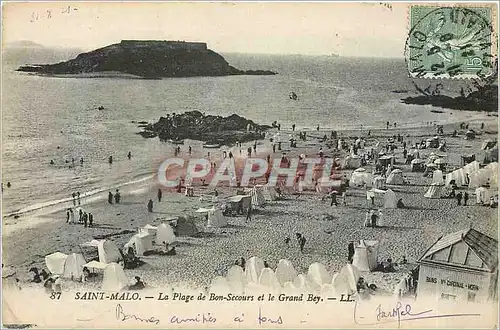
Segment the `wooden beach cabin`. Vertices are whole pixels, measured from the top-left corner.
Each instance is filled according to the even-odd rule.
[[[483,302],[497,297],[498,268],[498,241],[474,229],[470,228],[441,237],[426,251],[419,261],[420,266],[417,293],[417,297],[423,297],[427,298],[434,297],[438,300],[452,300],[470,302]]]

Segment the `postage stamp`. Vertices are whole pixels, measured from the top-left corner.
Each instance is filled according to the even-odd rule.
[[[405,54],[410,77],[417,78],[484,78],[490,76],[494,73],[495,60],[494,49],[494,30],[492,24],[492,8],[488,6],[474,7],[445,7],[416,5],[410,7],[410,29],[406,45]]]

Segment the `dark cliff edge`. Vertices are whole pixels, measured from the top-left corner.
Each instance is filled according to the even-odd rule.
[[[85,53],[80,54],[74,59],[54,64],[33,64],[19,67],[16,71],[28,72],[46,75],[56,75],[94,73],[117,72],[134,75],[150,79],[159,79],[165,77],[223,76],[234,75],[275,75],[275,72],[266,70],[240,70],[230,65],[222,56],[207,48],[206,43],[199,43],[168,41],[147,41],[125,40],[124,41]]]
[[[271,126],[263,125],[259,125],[252,121],[235,114],[227,117],[206,115],[198,111],[190,111],[182,114],[169,114],[165,117],[161,117],[157,122],[152,124],[140,125],[143,129],[139,134],[146,138],[151,138],[158,137],[163,141],[172,140],[176,141],[186,139],[198,140],[213,144],[230,145],[239,142],[244,142],[264,139],[264,132]]]
[[[450,109],[459,110],[477,111],[496,112],[498,111],[498,86],[492,85],[483,88],[477,91],[475,91],[465,96],[465,95],[454,97],[443,95],[421,95],[413,97],[408,97],[401,100],[404,104],[429,105]]]

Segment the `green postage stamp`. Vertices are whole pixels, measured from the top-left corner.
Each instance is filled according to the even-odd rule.
[[[405,53],[409,73],[412,78],[485,78],[492,75],[496,69],[496,59],[494,29],[492,25],[492,7],[487,5],[483,6],[464,6],[446,7],[419,5],[410,6],[410,29],[406,44]]]

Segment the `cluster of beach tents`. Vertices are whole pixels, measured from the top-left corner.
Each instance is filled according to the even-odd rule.
[[[374,176],[363,168],[357,168],[352,174],[349,181],[349,185],[352,187],[366,187],[371,186],[377,189],[385,189],[385,184],[392,185],[404,185],[406,182],[403,176],[402,170],[398,169],[389,169],[387,177],[380,175],[373,177]]]
[[[318,292],[327,296],[346,294],[355,294],[357,291],[357,283],[360,276],[360,272],[356,267],[351,264],[345,265],[338,273],[330,274],[322,263],[314,263],[309,266],[307,274],[298,274],[291,262],[285,259],[280,260],[275,270],[266,267],[263,259],[256,257],[251,257],[246,264],[245,270],[241,267],[237,265],[233,265],[228,271],[226,276],[218,276],[213,279],[210,288],[211,293],[223,295],[230,293],[237,294],[283,293],[294,294]]]

